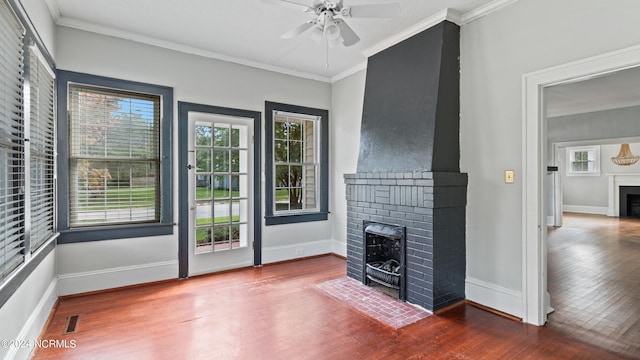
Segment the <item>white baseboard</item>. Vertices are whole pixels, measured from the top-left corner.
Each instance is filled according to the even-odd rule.
[[[178,276],[178,261],[165,261],[140,265],[112,268],[88,272],[68,274],[62,274],[58,276],[59,287],[59,292],[60,296],[82,293],[126,286],[170,279],[176,279]]]
[[[283,246],[263,247],[262,252],[262,260],[263,264],[283,261],[306,257],[332,253],[332,240],[321,240],[323,241],[318,241],[303,243],[299,243]]]
[[[563,212],[567,212],[582,213],[588,214],[607,215],[608,213],[608,207],[583,206],[575,205],[563,205]]]
[[[555,220],[554,216],[547,216],[547,226],[554,226],[555,224]]]
[[[466,282],[466,298],[474,302],[519,318],[523,318],[523,301],[521,292],[505,288],[477,279],[467,277]]]
[[[28,341],[32,344],[38,339],[58,298],[58,282],[55,277],[48,287],[35,308],[25,323],[16,339]],[[5,359],[30,359],[35,350],[35,346],[16,347],[11,347],[9,351],[6,355]]]
[[[344,257],[346,257],[347,252],[346,249],[347,249],[346,242],[339,241],[335,240],[332,240],[332,253]]]
[[[196,271],[189,271],[189,277],[193,277],[196,276],[209,274],[217,272],[222,272],[222,271],[239,269],[253,266],[253,258],[251,261],[241,262],[230,264],[225,265],[227,266],[214,266],[207,268],[203,269],[199,269]]]

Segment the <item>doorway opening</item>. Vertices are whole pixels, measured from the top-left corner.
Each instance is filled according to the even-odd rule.
[[[579,223],[597,222],[593,219],[577,221],[583,217],[614,221],[617,227],[621,221],[609,211],[617,198],[610,195],[612,184],[616,184],[616,171],[610,170],[597,172],[600,179],[599,194],[595,190],[581,191],[592,204],[563,204],[562,179],[571,169],[580,169],[571,162],[592,161],[591,157],[584,158],[568,156],[567,148],[556,146],[561,142],[570,142],[618,148],[629,139],[640,135],[640,128],[632,121],[613,124],[609,121],[598,122],[609,112],[623,109],[627,112],[640,111],[640,88],[637,95],[626,93],[621,95],[635,96],[634,102],[621,100],[615,91],[594,91],[591,96],[601,96],[599,105],[582,93],[589,104],[599,106],[584,107],[578,112],[572,113],[565,108],[563,114],[557,114],[560,108],[554,102],[554,91],[574,90],[594,84],[631,77],[630,72],[640,73],[636,68],[640,62],[640,49],[634,48],[586,60],[525,76],[525,106],[526,172],[532,173],[525,185],[524,219],[525,233],[523,257],[525,261],[524,270],[525,321],[540,325],[547,323],[547,313],[554,307],[557,311],[549,317],[549,326],[557,325],[560,313],[569,307],[558,295],[558,302],[554,303],[554,291],[559,295],[559,285],[572,284],[579,280],[591,281],[593,286],[599,285],[600,278],[596,276],[589,278],[584,270],[577,275],[571,271],[558,271],[558,257],[567,262],[571,253],[578,253],[580,261],[567,265],[565,269],[573,270],[586,263],[603,274],[614,267],[609,267],[604,252],[591,252],[594,248],[581,243],[586,237],[580,237]],[[581,296],[576,288],[576,294],[570,294],[575,307],[580,300],[598,299],[591,304],[602,306],[610,299],[619,299],[620,294],[611,288],[609,295],[603,290],[596,296]],[[609,306],[605,311],[600,307],[596,310],[621,326],[633,329],[640,325],[615,312],[615,306]],[[572,206],[571,210],[592,214],[567,215],[568,226],[549,229],[548,239],[545,225],[563,226],[563,211]],[[604,332],[598,338],[618,338],[614,342],[620,343],[623,330],[617,334],[610,327],[602,326]],[[557,241],[558,236],[572,238],[572,230],[577,241]],[[608,165],[610,155],[602,154],[600,163]],[[600,241],[611,242],[613,234],[608,232]],[[590,178],[578,176],[574,178],[583,182]],[[575,316],[580,322],[588,312],[583,310],[582,318]],[[559,156],[557,149],[562,149],[563,156]],[[552,121],[564,121],[560,126]],[[598,131],[596,136],[588,131]],[[637,338],[630,342],[637,345]],[[547,284],[552,294],[547,293]],[[610,346],[600,345],[615,351]],[[578,328],[575,323],[570,329]],[[562,139],[562,133],[569,136]],[[596,321],[592,315],[589,321]],[[545,164],[544,168],[536,164]],[[593,339],[581,339],[589,342]]]
[[[261,116],[260,112],[226,108],[207,105],[179,102],[179,185],[179,277],[183,278],[218,271],[261,264],[261,234],[262,220],[261,213],[260,160]]]
[[[547,172],[546,166],[547,144],[546,121],[543,104],[543,91],[545,87],[584,80],[596,76],[600,76],[635,67],[640,66],[640,45],[551,68],[523,75],[523,138],[524,150],[523,185],[523,312],[522,321],[537,325],[545,325],[547,318],[547,312],[550,306],[547,290],[547,236],[545,231],[547,220]]]

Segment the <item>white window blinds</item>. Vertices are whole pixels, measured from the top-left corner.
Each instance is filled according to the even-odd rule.
[[[70,84],[68,97],[69,121],[69,155],[70,159],[69,184],[69,227],[152,222],[160,222],[160,181],[159,177],[160,157],[160,96],[143,94],[76,84]]]
[[[29,47],[29,108],[30,134],[29,138],[30,156],[30,187],[31,220],[30,243],[31,253],[54,234],[54,86],[54,77],[52,72],[46,64],[35,47]]]
[[[24,245],[24,186],[23,105],[22,93],[23,81],[23,41],[25,30],[6,3],[3,0],[0,4],[0,279],[4,278],[15,268],[24,261],[23,249]]]

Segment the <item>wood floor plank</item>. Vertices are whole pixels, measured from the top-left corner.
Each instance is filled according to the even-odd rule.
[[[640,358],[640,275],[640,219],[613,218],[599,215],[592,215],[565,213],[563,227],[548,230],[548,287],[555,312],[549,315],[547,327],[581,341],[587,342],[633,358]]]
[[[83,296],[61,299],[52,320],[43,333],[43,339],[74,339],[78,346],[74,349],[38,349],[33,359],[382,359],[516,359],[623,359],[613,353],[576,341],[545,328],[522,324],[473,307],[464,305],[424,319],[398,330],[394,330],[325,294],[315,284],[345,276],[347,262],[332,255],[299,261],[192,278],[187,280],[154,284]],[[80,315],[76,333],[63,335],[67,317],[75,314]]]

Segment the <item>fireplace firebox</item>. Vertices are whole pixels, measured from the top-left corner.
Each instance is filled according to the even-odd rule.
[[[375,283],[398,291],[398,298],[403,301],[406,300],[405,289],[405,250],[406,228],[402,226],[367,221],[363,221],[363,238],[364,242],[363,261],[363,276],[362,280],[365,285],[369,285],[372,280]]]
[[[619,214],[620,217],[629,217],[640,218],[640,186],[620,186],[619,191],[619,197],[620,201]]]

